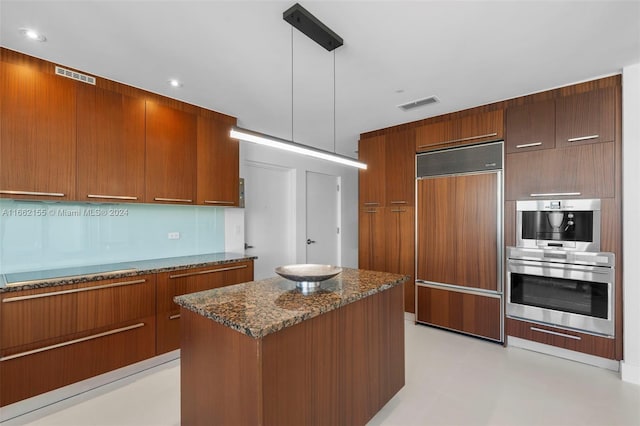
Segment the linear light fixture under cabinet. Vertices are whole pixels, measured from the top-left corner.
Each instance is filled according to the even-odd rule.
[[[235,139],[267,146],[292,152],[337,163],[362,169],[367,169],[367,165],[352,158],[331,152],[311,147],[294,142],[264,134],[248,130],[234,126],[231,130],[230,137]]]

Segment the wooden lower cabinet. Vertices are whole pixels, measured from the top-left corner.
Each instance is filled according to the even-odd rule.
[[[508,318],[506,320],[506,335],[516,337],[569,350],[610,359],[615,359],[615,339],[597,336],[534,323]]]
[[[417,285],[417,307],[416,318],[417,322],[433,325],[498,341],[502,341],[501,324],[501,301],[499,296],[487,296]]]
[[[385,233],[386,267],[385,271],[410,276],[409,280],[404,284],[405,312],[415,313],[415,307],[415,222],[414,207],[397,206],[395,207],[387,207],[385,215]]]
[[[146,275],[114,280],[105,280],[73,285],[4,293],[0,305],[0,317],[2,321],[2,335],[0,351],[0,407],[155,356],[155,298],[156,294],[155,275]]]
[[[157,332],[156,353],[161,354],[180,348],[180,308],[172,300],[176,296],[236,284],[253,280],[253,260],[244,262],[234,263],[183,270],[179,270],[158,274],[157,283]]]
[[[385,258],[386,253],[385,244],[385,207],[374,207],[360,209],[359,216],[359,268],[378,271],[385,271],[387,265]]]

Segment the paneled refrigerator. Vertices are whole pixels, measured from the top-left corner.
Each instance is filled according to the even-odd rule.
[[[503,141],[486,144],[442,150],[416,155],[416,321],[501,342],[503,338],[503,242],[502,234],[503,220]]]

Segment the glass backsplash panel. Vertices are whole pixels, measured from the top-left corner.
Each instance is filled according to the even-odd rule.
[[[215,207],[138,204],[104,204],[27,201],[0,199],[0,273],[17,272],[138,260],[220,252],[224,251],[224,209]],[[169,233],[180,236],[176,239],[169,239]]]

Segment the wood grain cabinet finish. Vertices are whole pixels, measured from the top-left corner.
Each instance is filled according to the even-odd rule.
[[[146,180],[145,201],[151,203],[165,203],[194,204],[196,195],[196,181],[197,121],[196,115],[153,102],[146,101]]]
[[[551,149],[555,148],[555,123],[556,125],[555,100],[551,100],[509,107],[506,110],[506,132],[505,139],[506,153],[524,152],[528,151],[544,149]]]
[[[609,142],[615,139],[615,106],[620,88],[609,87],[605,89],[595,90],[556,99],[556,147],[562,147],[590,143]]]
[[[198,116],[197,124],[197,203],[201,205],[224,206],[239,206],[239,141],[230,138],[229,134],[231,125],[208,117]]]
[[[2,333],[0,353],[0,402],[2,406],[100,374],[151,357],[155,355],[155,275],[143,275],[111,280],[103,280],[80,284],[4,293],[0,305],[0,316],[2,320]]]
[[[615,359],[615,339],[596,336],[528,322],[507,318],[506,321],[506,330],[508,335],[562,348],[610,359]]]
[[[240,283],[253,281],[253,261],[235,263],[183,270],[179,270],[158,274],[157,279],[157,334],[156,353],[159,354],[179,349],[180,335],[180,308],[172,301],[175,296],[207,290]]]
[[[80,201],[144,202],[145,178],[145,101],[140,98],[134,98],[94,86],[86,85],[78,85],[77,110],[77,143],[78,155],[77,172],[78,176],[77,187],[77,196]]]
[[[385,173],[386,163],[386,143],[385,136],[381,136],[359,140],[358,154],[359,160],[367,164],[367,170],[359,170],[359,204],[361,208],[365,207],[383,207],[385,203],[386,171]]]
[[[535,198],[554,197],[546,194],[570,194],[571,198],[609,198],[615,196],[615,147],[614,142],[577,145],[559,149],[534,151],[526,153],[507,154],[505,178],[506,184],[506,200],[515,200]]]
[[[75,200],[76,167],[76,83],[71,80],[51,74],[39,71],[28,66],[5,62],[3,57],[7,54],[3,49],[0,68],[0,197],[16,198],[67,200]]]
[[[359,268],[378,271],[385,271],[386,267],[385,228],[385,208],[370,207],[361,209],[359,213],[359,248],[358,252],[359,260]]]
[[[415,132],[413,129],[404,131],[392,133],[386,136],[385,161],[385,173],[386,177],[385,192],[386,205],[391,207],[404,206],[414,206],[415,182]]]
[[[398,206],[386,208],[385,217],[385,256],[386,264],[385,271],[410,276],[409,280],[404,284],[405,302],[405,312],[415,312],[415,226],[415,211],[414,207]]]
[[[465,145],[491,141],[502,140],[504,133],[504,110],[496,110],[494,111],[471,114],[460,118],[456,118],[427,124],[416,128],[416,152],[447,148],[454,146]]]
[[[420,179],[418,183],[418,197],[421,201],[417,206],[418,240],[417,279],[432,282],[457,285],[485,290],[498,291],[497,256],[498,219],[497,191],[498,187],[497,174],[466,175]]]
[[[485,296],[422,286],[418,285],[417,290],[418,305],[416,316],[417,321],[499,341],[501,340],[501,328],[500,324],[501,312],[500,297]]]

